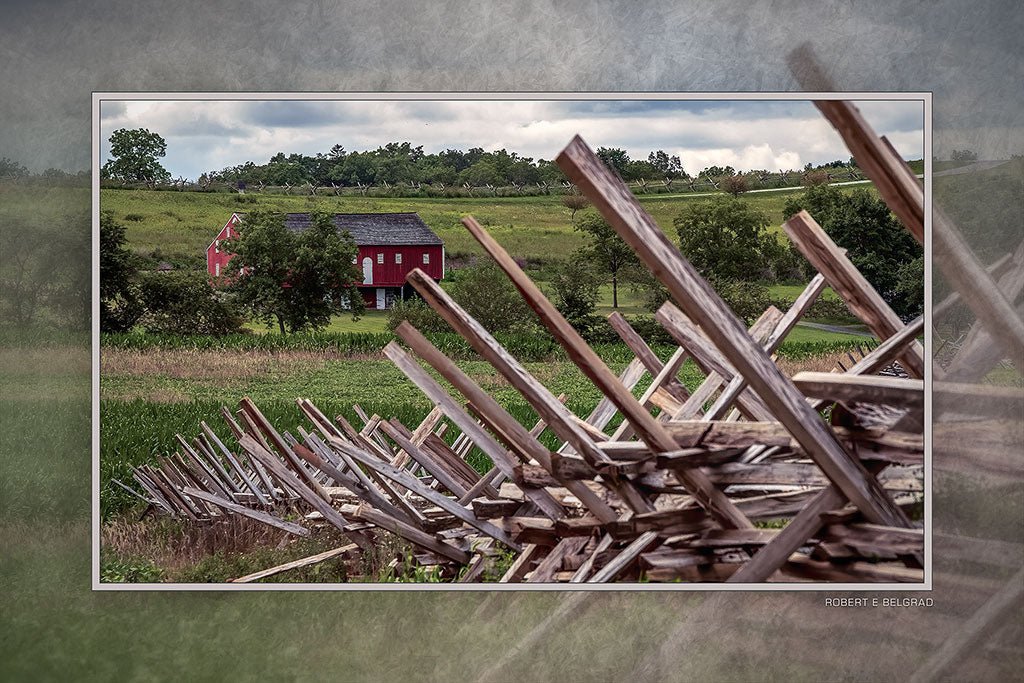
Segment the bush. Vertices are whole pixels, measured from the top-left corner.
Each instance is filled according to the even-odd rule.
[[[407,321],[418,330],[425,334],[431,332],[451,332],[451,327],[428,305],[420,299],[411,299],[397,302],[388,310],[386,326],[389,331],[394,331],[403,321]]]
[[[598,295],[600,281],[597,275],[580,253],[558,266],[552,279],[550,297],[557,310],[579,331],[585,332],[600,322],[600,318],[593,315]]]
[[[732,280],[712,280],[710,284],[733,312],[749,326],[772,304],[770,292],[767,286],[757,283]]]
[[[536,329],[539,321],[506,275],[496,265],[491,264],[467,269],[458,280],[452,283],[449,292],[453,299],[486,329],[493,333],[530,333]]]
[[[140,322],[147,332],[173,334],[198,334],[221,335],[236,332],[241,328],[243,321],[230,301],[214,290],[204,273],[178,272],[149,272],[142,275],[140,279],[141,296],[145,310]]]

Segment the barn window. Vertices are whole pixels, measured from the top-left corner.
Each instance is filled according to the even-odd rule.
[[[215,265],[215,275],[218,276],[220,275],[220,269],[221,265],[218,263],[216,264]]]
[[[377,256],[377,263],[379,264],[383,264],[384,262],[384,254],[382,253],[378,253]]]
[[[220,240],[215,240],[215,253],[219,253],[219,244]]]
[[[358,255],[355,256],[353,256],[352,263],[353,265],[357,264]]]
[[[423,264],[427,265],[428,264],[430,263],[430,259],[429,254],[425,253],[423,255]]]
[[[402,262],[402,254],[400,253],[396,253],[395,256],[395,263],[397,264],[401,264]]]

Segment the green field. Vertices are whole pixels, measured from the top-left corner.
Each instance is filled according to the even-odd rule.
[[[558,196],[483,198],[411,198],[313,197],[270,195],[103,189],[100,195],[101,210],[113,212],[114,218],[126,226],[128,245],[139,254],[149,255],[158,249],[162,258],[190,263],[194,267],[205,264],[205,250],[232,213],[248,211],[258,207],[287,212],[305,212],[317,206],[339,213],[378,212],[417,212],[427,225],[444,241],[449,259],[483,256],[482,250],[459,222],[465,215],[472,215],[515,257],[543,261],[566,257],[587,242],[582,234],[573,231],[569,210],[562,206]],[[638,200],[673,239],[672,220],[686,203],[707,200],[706,196],[674,195],[640,195]],[[744,194],[742,199],[768,215],[773,226],[781,226],[785,202],[791,195],[803,193],[803,187],[785,191]],[[847,188],[866,187],[871,185],[854,185]]]

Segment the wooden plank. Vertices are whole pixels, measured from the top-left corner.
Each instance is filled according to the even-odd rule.
[[[382,422],[380,426],[387,436],[396,442],[403,451],[420,465],[432,476],[436,479],[449,491],[459,497],[464,496],[467,492],[467,488],[460,482],[456,480],[444,465],[407,438],[389,422]]]
[[[481,414],[528,455],[550,471],[551,463],[550,452],[514,418],[411,325],[404,321],[395,331],[402,340],[471,402]],[[512,478],[515,464],[503,448],[460,408],[437,383],[396,346],[389,345],[384,351],[393,361],[398,358],[411,380],[444,410],[446,415],[475,443],[482,444],[481,448],[506,477]],[[592,513],[609,522],[617,517],[609,506],[590,490],[573,485],[573,492]],[[554,412],[554,405],[568,413],[562,402],[553,397],[549,405],[540,391],[535,390],[532,397],[526,397],[538,412],[542,420],[550,424],[551,418],[560,419]],[[564,509],[544,491],[531,491],[526,494],[552,519],[564,516]],[[486,358],[493,363],[492,359],[508,356],[487,333],[466,336],[470,343],[488,350]],[[520,386],[539,385],[520,365]],[[505,370],[514,373],[518,364],[512,361],[503,365]],[[465,327],[469,328],[477,324],[469,318]],[[427,290],[430,296],[437,295],[433,290]],[[464,320],[453,313],[453,319]],[[536,408],[543,405],[544,411]]]
[[[296,445],[294,449],[296,454],[327,473],[337,482],[345,487],[361,500],[365,500],[382,511],[394,517],[414,522],[418,524],[422,521],[422,517],[411,517],[406,510],[395,506],[384,497],[367,477],[358,477],[351,473],[361,472],[358,467],[350,469],[348,473],[341,471],[323,457],[321,453],[329,450],[323,442],[315,438],[310,438],[310,444],[313,448],[300,444]]]
[[[434,430],[444,417],[444,412],[436,405],[417,427],[409,439],[413,444],[420,445],[425,438]],[[399,467],[404,467],[409,461],[410,455],[402,450],[396,454],[392,463]]]
[[[329,495],[326,501],[302,481],[296,473],[285,466],[280,460],[248,433],[239,440],[240,445],[251,457],[255,458],[276,476],[283,480],[291,480],[289,484],[297,493],[329,522],[365,551],[372,551],[375,545],[371,537],[362,532],[345,529],[351,523],[331,506]]]
[[[871,181],[887,205],[919,243],[924,244],[924,191],[920,182],[891,146],[877,136],[852,102],[841,100],[817,100],[814,104],[839,133],[855,159],[858,166]]]
[[[447,543],[398,519],[361,504],[353,514],[354,517],[367,521],[400,537],[424,549],[461,564],[467,564],[471,558],[470,554]]]
[[[658,534],[649,530],[638,537],[625,548],[612,560],[594,574],[586,583],[604,583],[612,580],[624,571],[639,555],[657,542]]]
[[[555,575],[561,568],[562,561],[567,557],[579,553],[587,543],[589,539],[585,537],[564,538],[558,542],[527,579],[526,583],[548,583],[552,581]]]
[[[979,381],[986,374],[1003,358],[1005,351],[1003,346],[993,343],[992,335],[984,324],[974,324],[953,361],[946,370],[943,380],[971,383]],[[1011,259],[1012,267],[998,279],[998,287],[1008,301],[1015,302],[1024,287],[1024,243],[1023,241]],[[1012,358],[1018,365],[1024,351],[1018,349],[1018,355]]]
[[[595,408],[584,422],[600,431],[604,429],[618,411],[609,399],[603,396]],[[631,392],[646,371],[644,364],[635,357],[627,366],[619,377],[620,382]],[[563,443],[556,451],[570,456],[576,453],[569,443]],[[624,420],[619,430],[628,430],[631,435],[632,430],[627,421]]]
[[[309,530],[299,525],[281,519],[268,513],[249,508],[222,497],[187,486],[184,490],[185,494],[213,504],[230,512],[244,516],[295,535],[306,537],[310,534]]]
[[[675,444],[663,427],[617,378],[598,355],[594,352],[501,246],[471,217],[466,216],[462,222],[511,280],[529,305],[567,352],[568,356],[617,408],[630,423],[638,437],[657,451],[675,451]],[[681,481],[704,508],[720,523],[731,528],[744,528],[752,525],[723,493],[714,488],[700,470],[689,470],[679,475]],[[639,497],[626,495],[626,500],[635,512],[645,512],[654,508]],[[632,487],[622,482],[618,489],[627,494]]]
[[[242,488],[235,481],[231,475],[223,465],[205,434],[201,434],[192,441],[196,447],[201,450],[206,459],[216,470],[218,474],[225,483],[229,485],[234,493],[242,493]]]
[[[652,377],[656,376],[660,373],[663,366],[660,360],[643,339],[629,324],[621,314],[615,312],[608,316],[609,323],[634,354],[636,358],[642,362]],[[665,389],[679,401],[685,402],[690,393],[684,385],[673,377],[665,385]]]
[[[257,406],[247,397],[243,397],[239,403],[243,411],[274,445],[278,452],[282,454],[292,467],[301,477],[312,491],[329,503],[331,499],[324,490],[322,486],[302,464],[299,458],[295,455],[281,436],[259,410]]]
[[[334,440],[336,446],[345,450],[352,458],[409,489],[414,493],[447,511],[482,532],[500,541],[516,551],[521,551],[521,546],[512,539],[503,531],[491,523],[477,519],[471,512],[451,499],[425,486],[414,476],[403,470],[378,459],[366,452],[351,445]]]
[[[263,493],[256,482],[251,479],[249,475],[231,452],[204,421],[200,422],[201,427],[212,442],[224,455],[230,467],[236,474],[242,482],[253,494],[261,504],[269,506],[271,502]],[[265,485],[270,485],[268,480]]]
[[[226,580],[230,583],[249,583],[290,570],[309,566],[335,558],[358,548],[357,544],[349,544],[304,558],[279,565],[241,577]]]
[[[583,583],[587,581],[592,571],[598,555],[609,549],[614,540],[611,534],[606,533],[601,538],[593,550],[572,576],[569,583]]]
[[[530,569],[531,564],[535,561],[543,548],[538,545],[528,544],[509,567],[499,580],[499,583],[517,583],[521,582],[523,577]]]
[[[610,224],[701,327],[736,370],[746,378],[755,392],[768,403],[773,413],[829,477],[872,522],[895,526],[909,526],[909,519],[854,457],[845,450],[828,427],[765,353],[749,336],[722,300],[662,232],[632,194],[603,164],[577,135],[557,159],[559,166],[583,191]]]
[[[852,313],[864,323],[880,339],[884,340],[900,331],[905,325],[845,254],[806,211],[801,211],[783,223],[783,229],[800,251],[827,280],[832,288],[843,300]],[[917,379],[923,379],[925,365],[923,347],[915,340],[899,358],[909,375]]]
[[[674,419],[686,419],[694,414],[724,381],[730,381],[737,373],[732,365],[698,329],[694,322],[670,302],[666,302],[655,314],[655,319],[685,348],[690,352],[698,366],[708,375],[700,388],[692,394]],[[755,420],[772,420],[771,410],[761,398],[748,392],[737,395],[737,402],[748,417]],[[774,324],[784,315],[773,306],[768,308],[751,329],[768,334],[762,325]]]
[[[775,352],[797,323],[811,307],[827,285],[824,276],[818,273],[809,283],[780,320],[776,323],[775,327],[762,346],[764,352],[770,355]],[[712,420],[720,418],[743,391],[747,384],[746,379],[741,375],[735,375],[715,402],[703,416],[703,420]],[[751,329],[751,335],[757,338]]]
[[[592,463],[607,459],[594,445],[593,440],[574,420],[575,416],[529,373],[476,321],[470,316],[428,276],[419,269],[414,269],[406,278],[437,312],[472,345],[474,349],[509,381],[530,404],[561,441],[570,443],[576,452]],[[631,505],[643,509],[648,503],[633,490],[616,488],[612,482],[612,488]],[[597,502],[587,502],[587,507],[598,506]]]
[[[805,396],[830,400],[882,404],[913,410],[922,410],[924,405],[924,381],[881,376],[841,374],[803,371],[793,376],[792,381]]]
[[[736,583],[757,583],[765,581],[787,562],[796,550],[800,547],[823,526],[822,515],[846,503],[846,498],[838,487],[834,484],[815,494],[808,504],[795,515],[781,532],[726,581]],[[899,524],[899,528],[910,528],[911,524]],[[875,465],[873,471],[880,471],[883,466]]]

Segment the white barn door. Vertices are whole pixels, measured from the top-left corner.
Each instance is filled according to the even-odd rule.
[[[370,257],[365,257],[362,262],[363,278],[363,284],[373,284],[373,277],[372,270],[373,262]]]
[[[384,288],[376,288],[376,306],[377,310],[382,310],[386,308],[386,297]]]

